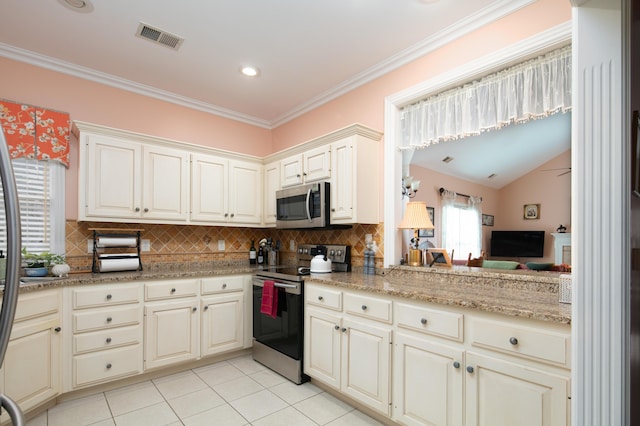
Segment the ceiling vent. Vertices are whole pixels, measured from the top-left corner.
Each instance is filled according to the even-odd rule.
[[[446,156],[446,157],[442,159],[442,162],[446,163],[450,163],[454,158],[449,156]]]
[[[148,25],[143,23],[140,23],[136,33],[136,36],[143,38],[164,46],[168,47],[174,50],[178,50],[182,43],[183,43],[184,39],[176,35],[169,33],[165,31]]]

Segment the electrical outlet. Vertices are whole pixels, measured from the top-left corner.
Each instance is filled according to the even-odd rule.
[[[87,253],[93,253],[93,239],[88,239],[87,242]]]
[[[290,240],[290,244],[289,249],[291,251],[295,251],[295,242],[292,238],[292,240]]]
[[[144,252],[149,252],[150,250],[151,244],[149,239],[142,239],[141,242],[141,251]]]
[[[218,240],[218,250],[220,251],[224,251],[225,249],[225,240]]]

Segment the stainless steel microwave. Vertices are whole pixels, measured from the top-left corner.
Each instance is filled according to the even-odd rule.
[[[330,225],[330,186],[329,182],[318,182],[316,183],[301,185],[276,191],[276,227],[284,229],[320,228],[327,227]]]

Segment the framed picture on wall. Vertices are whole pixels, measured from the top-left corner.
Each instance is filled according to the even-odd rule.
[[[494,226],[494,217],[495,216],[491,215],[482,214],[482,225],[485,226]]]
[[[525,204],[524,207],[523,216],[525,220],[539,219],[540,217],[540,204]]]
[[[419,230],[419,237],[434,237],[435,235],[435,231],[436,230],[433,229],[429,230]],[[434,208],[432,207],[426,207],[428,213],[431,221],[434,225],[435,227],[434,212]]]

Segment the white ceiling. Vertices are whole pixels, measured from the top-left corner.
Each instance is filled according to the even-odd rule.
[[[435,144],[423,149],[416,150],[411,159],[411,164],[476,183],[498,189],[534,170],[553,158],[570,149],[571,145],[571,113],[558,113],[543,119],[533,120],[526,123],[507,126],[501,129],[462,139]],[[453,157],[452,161],[448,163],[442,161],[446,156]],[[493,172],[496,177],[488,178]],[[557,174],[564,173],[561,169]]]
[[[90,12],[80,13],[64,5],[64,0],[1,0],[0,5],[0,55],[57,71],[77,76],[266,128],[273,128],[419,57],[463,35],[536,0],[190,0],[170,1],[148,0],[88,0]],[[568,121],[548,127],[541,121],[512,127],[523,135],[503,136],[503,132],[491,132],[476,138],[489,142],[444,144],[417,153],[412,162],[470,180],[480,181],[493,172],[498,176],[487,185],[500,186],[517,172],[533,168],[569,148]],[[141,22],[185,39],[177,51],[135,36]],[[251,79],[240,74],[238,69],[245,64],[257,65],[262,72],[258,78]],[[447,155],[457,158],[443,170],[439,160]],[[503,139],[509,139],[509,150],[502,147]],[[474,150],[491,142],[492,148]],[[520,151],[532,146],[538,147],[533,151]]]
[[[412,60],[468,32],[534,1],[524,0],[192,0],[169,1],[149,0],[86,0],[92,3],[92,12],[80,13],[63,5],[64,0],[3,0],[0,4],[0,55],[137,91],[268,128],[277,126],[312,108]],[[141,22],[184,38],[178,52],[134,35]],[[246,78],[237,71],[242,64],[254,64],[261,69],[260,78]]]

